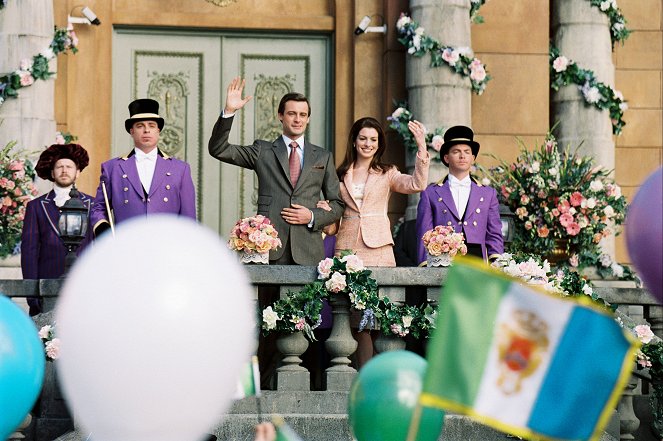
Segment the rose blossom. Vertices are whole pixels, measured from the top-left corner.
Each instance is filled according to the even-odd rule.
[[[443,143],[443,137],[439,135],[434,135],[431,141],[431,145],[434,150],[438,152],[441,150],[441,147]]]
[[[577,217],[577,222],[580,228],[586,228],[589,224],[589,220],[586,216],[582,215],[581,215]]]
[[[61,133],[62,132],[56,132],[55,143],[56,144],[60,145],[64,145],[65,143],[65,139]]]
[[[525,221],[525,226],[526,230],[531,230],[533,227],[533,223],[531,221],[527,221],[526,223]]]
[[[20,80],[19,81],[22,87],[23,86],[29,86],[33,84],[34,82],[34,78],[29,72],[21,71],[19,73]]]
[[[602,190],[603,188],[603,183],[599,180],[593,180],[590,184],[590,189],[593,191],[597,192]]]
[[[525,218],[526,217],[528,213],[526,208],[524,207],[518,207],[516,210],[516,214],[521,220]]]
[[[484,67],[478,59],[474,59],[470,65],[470,78],[475,81],[479,82],[483,81],[486,77],[486,72]]]
[[[410,21],[412,21],[410,17],[404,14],[401,14],[396,24],[397,28],[400,29],[401,29],[412,22]]]
[[[45,325],[39,330],[38,334],[41,339],[47,339],[51,331],[52,327],[51,325]]]
[[[558,217],[560,215],[560,211],[556,208],[553,208],[551,211],[551,212],[554,217]]]
[[[558,205],[557,207],[560,213],[565,213],[569,212],[570,207],[570,203],[566,200],[561,200]]]
[[[391,116],[392,118],[397,120],[403,114],[405,110],[403,107],[399,107],[393,112]]]
[[[530,202],[530,198],[527,195],[523,194],[520,199],[521,204],[524,205],[528,204]]]
[[[611,206],[609,205],[605,207],[603,211],[604,211],[605,216],[609,218],[613,217],[615,214],[614,208]]]
[[[45,350],[47,355],[50,359],[55,360],[59,358],[60,352],[60,345],[61,341],[59,338],[55,338],[45,344]]]
[[[320,261],[317,268],[318,272],[318,279],[325,279],[329,277],[330,272],[333,265],[333,259],[329,258],[323,259],[325,260]]]
[[[459,51],[454,50],[451,48],[446,48],[442,53],[442,59],[450,65],[453,66],[458,62],[460,56],[458,52]]]
[[[553,62],[553,68],[557,73],[562,72],[566,70],[570,61],[567,58],[563,56],[558,56]]]
[[[263,321],[266,326],[266,329],[269,330],[276,328],[276,323],[280,318],[277,313],[273,310],[271,306],[270,305],[262,311]]]
[[[352,273],[361,271],[365,268],[361,259],[355,254],[349,254],[340,259],[345,263],[347,272]]]
[[[337,293],[344,290],[347,286],[346,279],[345,275],[338,272],[334,272],[329,280],[325,282],[325,286],[327,290]]]
[[[639,325],[634,328],[635,333],[642,343],[646,344],[650,343],[654,336],[654,335],[649,326],[645,325]]]
[[[547,226],[543,225],[537,229],[537,232],[538,236],[543,238],[548,236],[549,234],[549,228],[548,230]]]

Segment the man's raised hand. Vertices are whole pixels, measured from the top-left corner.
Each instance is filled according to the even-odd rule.
[[[238,110],[242,108],[246,103],[252,99],[252,96],[248,96],[242,99],[242,93],[245,86],[245,80],[239,77],[235,77],[228,86],[227,89],[226,101],[225,105],[224,114],[234,114]]]

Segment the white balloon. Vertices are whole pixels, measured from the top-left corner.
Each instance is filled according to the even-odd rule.
[[[256,326],[250,282],[240,263],[216,234],[192,221],[172,216],[155,216],[129,221],[120,225],[114,238],[108,233],[81,257],[66,280],[56,310],[57,331],[62,343],[58,369],[64,392],[75,417],[96,441],[193,441],[215,426],[230,405],[241,367],[254,351]]]

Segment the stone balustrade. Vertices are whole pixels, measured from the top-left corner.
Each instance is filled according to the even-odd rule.
[[[447,268],[427,268],[399,267],[397,268],[371,268],[373,277],[377,280],[381,296],[387,296],[394,302],[405,302],[414,288],[425,289],[428,302],[438,302],[447,272]],[[595,292],[611,303],[620,305],[620,310],[628,314],[634,310],[636,316],[641,316],[651,324],[654,331],[658,336],[663,336],[663,309],[645,290],[623,282],[596,281]],[[345,360],[352,352],[349,348],[357,347],[349,331],[349,320],[341,320],[344,329],[332,330],[332,336],[336,335],[337,341],[327,344],[327,351],[337,360],[326,372],[327,391],[309,393],[316,396],[333,396],[346,394],[352,379],[357,372],[349,366]],[[255,288],[255,297],[257,301],[257,289],[262,285],[279,285],[283,296],[288,291],[296,291],[317,277],[316,267],[250,265],[245,267]],[[11,297],[42,297],[45,311],[54,309],[63,279],[34,281],[26,280],[0,280],[0,292]],[[624,395],[618,409],[622,433],[621,439],[633,439],[640,423],[634,412],[633,400],[641,393],[640,380],[634,376],[633,382]],[[307,393],[307,387],[302,388],[302,381],[284,381],[285,388],[278,387],[277,393]],[[287,371],[284,375],[297,374],[303,372],[299,369]],[[41,415],[34,415],[38,425]],[[288,390],[288,384],[296,385],[292,390]],[[308,380],[309,371],[303,370]],[[53,399],[42,396],[42,400]],[[334,309],[342,306],[333,305]]]

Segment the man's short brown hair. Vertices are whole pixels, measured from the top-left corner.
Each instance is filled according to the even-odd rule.
[[[300,93],[295,92],[291,92],[284,95],[281,100],[279,104],[278,110],[278,114],[283,114],[285,110],[285,104],[289,101],[306,102],[308,106],[308,115],[310,118],[311,112],[311,107],[308,98],[304,95]]]

